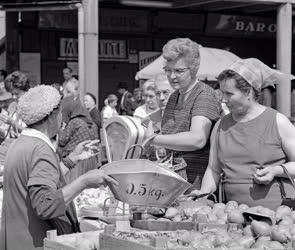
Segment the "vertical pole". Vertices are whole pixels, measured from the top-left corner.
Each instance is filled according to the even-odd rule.
[[[291,3],[287,3],[279,6],[277,10],[277,68],[281,71],[290,75],[291,71],[291,65],[292,53],[291,49],[292,43],[292,7]],[[290,117],[291,111],[291,80],[285,80],[277,85],[277,107],[278,111],[282,113],[288,117]]]
[[[20,48],[19,39],[18,24],[19,12],[6,12],[6,69],[9,73],[11,72],[19,69],[19,58]]]
[[[80,93],[80,99],[84,97],[83,96],[85,92],[85,60],[84,47],[85,49],[84,42],[84,31],[85,33],[84,26],[84,9],[83,4],[78,3],[76,6],[78,9],[78,65],[79,77],[79,81],[80,89],[79,87]]]
[[[97,99],[97,103],[99,103],[98,96],[99,98],[99,92],[98,69],[98,20],[98,2],[100,1],[94,0],[84,0],[85,20],[85,63],[85,91],[91,93],[95,95]]]

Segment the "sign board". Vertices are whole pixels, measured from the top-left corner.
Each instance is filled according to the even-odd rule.
[[[140,51],[139,54],[139,70],[140,70],[149,64],[161,55],[161,52],[155,51]]]
[[[99,59],[111,60],[116,59],[126,60],[128,59],[127,48],[127,44],[126,40],[99,40],[99,48],[98,46],[99,54]]]
[[[127,41],[125,40],[99,40],[99,44],[98,48],[99,52],[99,60],[116,61],[128,61],[127,45]],[[62,60],[77,60],[78,56],[78,39],[74,38],[60,38],[59,59]]]
[[[20,71],[24,72],[28,77],[30,81],[34,86],[41,83],[41,66],[40,68],[41,62],[41,58],[40,53],[20,53],[19,58]]]
[[[134,50],[129,50],[129,54],[128,59],[129,57],[129,63],[132,63],[137,64],[138,62],[138,54],[137,50],[133,49]]]
[[[40,11],[39,14],[38,24],[39,28],[47,28],[66,29],[77,30],[78,26],[78,22],[77,11]]]
[[[100,32],[120,32],[124,33],[128,32],[137,33],[142,33],[147,32],[148,28],[148,11],[138,10],[113,9],[109,9],[99,8],[99,28]]]
[[[166,12],[160,11],[154,19],[154,25],[159,31],[166,32],[174,32],[174,34],[176,29],[179,32],[187,32],[188,30],[192,33],[199,33],[203,32],[204,25],[205,21],[205,15],[201,14],[192,14],[186,13]]]
[[[58,59],[64,59],[68,60],[73,59],[77,59],[78,57],[78,39],[74,38],[60,38],[60,43],[59,54],[60,58]]]
[[[224,36],[226,35],[231,36],[254,37],[259,37],[263,38],[268,37],[275,37],[276,32],[277,28],[275,20],[270,18],[266,18],[245,16],[228,15],[212,14],[208,14],[208,18],[206,28],[206,33],[210,35],[219,35]]]

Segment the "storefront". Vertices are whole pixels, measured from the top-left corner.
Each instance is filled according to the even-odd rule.
[[[132,8],[128,9],[118,5],[114,8],[99,7],[99,43],[98,47],[99,75],[99,104],[102,108],[104,98],[111,93],[116,93],[118,82],[127,82],[131,92],[139,84],[134,78],[137,71],[146,65],[160,54],[162,46],[171,38],[180,37],[189,37],[204,46],[227,49],[241,57],[257,57],[272,67],[276,65],[276,22],[275,17],[271,18],[219,14],[203,12],[196,13],[187,11],[163,10]],[[15,49],[10,53],[12,48],[7,48],[9,57],[16,57],[13,64],[8,62],[8,72],[18,68],[30,73],[35,81],[49,84],[57,82],[63,83],[62,68],[68,66],[72,68],[75,75],[78,75],[78,23],[77,10],[63,11],[21,12],[16,28],[18,35],[18,41],[20,45],[19,52]],[[15,36],[7,35],[7,44]],[[11,41],[11,46],[16,44],[15,40]]]

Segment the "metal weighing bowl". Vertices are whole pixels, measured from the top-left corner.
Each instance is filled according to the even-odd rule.
[[[105,165],[101,168],[106,174],[111,176],[119,182],[119,186],[110,185],[110,188],[116,199],[134,206],[155,207],[169,207],[174,202],[176,198],[188,189],[191,185],[176,173],[155,163],[148,160],[132,159],[128,160],[122,160],[110,163]]]

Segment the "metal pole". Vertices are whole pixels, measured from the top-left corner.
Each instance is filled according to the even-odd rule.
[[[85,66],[85,91],[91,93],[97,97],[97,103],[99,103],[98,95],[99,91],[98,74],[98,0],[84,0],[85,20],[85,62],[84,60]]]
[[[292,7],[291,3],[287,3],[279,6],[277,10],[277,68],[281,71],[290,75],[291,71],[291,65],[292,53],[291,49],[292,43]],[[291,81],[287,80],[283,80],[285,81],[278,83],[276,92],[277,108],[278,111],[284,114],[288,117],[290,117],[291,111]]]
[[[84,97],[83,96],[85,92],[85,60],[84,47],[85,49],[84,42],[84,35],[85,31],[84,18],[84,8],[83,4],[79,4],[81,3],[77,4],[76,5],[78,9],[78,61],[79,81],[80,89],[79,87],[80,95],[80,99]]]

